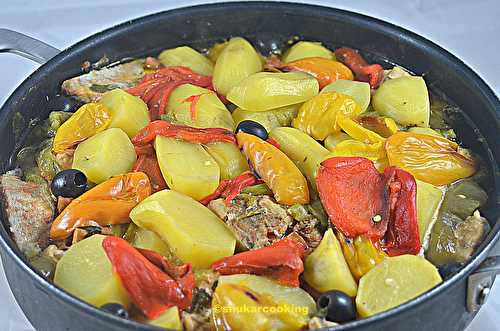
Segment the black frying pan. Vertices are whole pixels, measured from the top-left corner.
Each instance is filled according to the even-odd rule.
[[[18,87],[2,107],[0,114],[0,159],[6,161],[16,145],[12,124],[13,115],[19,111],[28,119],[47,116],[49,108],[58,100],[57,95],[63,80],[81,73],[80,65],[86,60],[96,61],[106,54],[112,62],[128,57],[139,57],[148,54],[156,54],[163,49],[185,44],[201,49],[231,36],[242,36],[250,40],[261,52],[266,53],[276,47],[282,47],[291,36],[320,41],[330,48],[345,46],[357,48],[369,59],[381,63],[396,63],[420,75],[424,75],[428,86],[437,94],[444,92],[449,100],[464,110],[464,114],[453,119],[455,128],[462,142],[485,159],[490,175],[487,188],[490,198],[489,206],[482,211],[492,223],[492,230],[469,263],[439,286],[414,300],[384,313],[337,327],[334,330],[461,330],[466,326],[482,303],[493,281],[493,275],[499,271],[500,261],[498,257],[486,257],[500,235],[499,209],[500,197],[500,178],[498,168],[500,157],[500,101],[482,79],[457,58],[428,40],[396,26],[369,17],[341,10],[309,5],[271,2],[241,2],[198,6],[167,11],[130,21],[92,36],[61,52],[45,44],[14,32],[0,29],[0,50],[19,53],[44,64]],[[7,277],[15,297],[31,323],[39,330],[155,330],[156,328],[117,318],[78,300],[47,281],[27,264],[8,234],[8,226],[3,218],[0,227],[0,250]]]

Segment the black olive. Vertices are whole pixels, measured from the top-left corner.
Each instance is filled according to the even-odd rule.
[[[101,309],[105,311],[115,315],[122,318],[126,319],[130,318],[127,310],[123,305],[116,303],[108,303],[101,306]]]
[[[47,109],[49,112],[54,111],[74,112],[83,104],[70,96],[62,95],[58,94],[50,98],[47,104]]]
[[[266,129],[260,124],[256,122],[249,120],[244,120],[239,123],[236,129],[236,133],[241,132],[247,133],[253,135],[254,135],[264,140],[268,140],[268,133]]]
[[[52,192],[54,196],[58,197],[75,198],[81,195],[86,191],[88,186],[87,179],[84,173],[78,170],[74,169],[68,169],[60,172],[55,175],[51,183],[50,187]]]
[[[317,301],[317,306],[319,310],[326,310],[326,319],[333,322],[342,323],[354,320],[356,319],[356,308],[351,297],[344,293],[336,290],[332,290],[324,293],[320,295]]]

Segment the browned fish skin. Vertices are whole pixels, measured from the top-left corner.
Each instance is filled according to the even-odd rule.
[[[69,79],[63,82],[62,89],[66,94],[73,96],[79,100],[86,103],[98,101],[105,92],[117,88],[126,89],[137,84],[140,79],[144,76],[144,72],[143,65],[144,61],[137,60],[131,62],[114,66],[110,68],[105,68],[98,70],[94,70],[86,74]]]
[[[0,199],[2,203],[5,217],[9,223],[11,232],[14,240],[22,252],[29,258],[38,254],[48,246],[48,235],[51,222],[52,222],[55,210],[55,206],[46,184],[40,184],[29,182],[24,182],[16,176],[6,174],[0,177]]]

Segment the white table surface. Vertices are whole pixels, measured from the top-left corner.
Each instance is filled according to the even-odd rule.
[[[456,55],[475,70],[500,95],[500,0],[416,0],[372,1],[368,0],[356,1],[349,0],[327,1],[309,1],[308,2],[346,9],[380,18],[411,30],[437,43]],[[96,0],[74,1],[52,0],[23,0],[11,1],[1,0],[0,5],[0,26],[16,30],[42,40],[58,48],[62,49],[89,35],[118,23],[147,14],[176,7],[209,2],[211,1],[186,1]],[[4,102],[8,95],[38,66],[34,63],[10,54],[0,54],[0,104]],[[12,296],[0,263],[0,331],[16,331],[33,330]],[[500,282],[497,281],[487,302],[466,331],[500,330]],[[500,245],[497,245],[496,252],[500,254]]]

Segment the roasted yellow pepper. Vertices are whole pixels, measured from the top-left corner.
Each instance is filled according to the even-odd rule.
[[[67,121],[63,123],[57,131],[53,144],[53,153],[62,153],[67,149],[73,147],[80,142],[106,129],[111,121],[111,114],[108,108],[101,104],[97,103],[87,103],[78,109]]]
[[[296,128],[301,130],[307,133],[317,140],[323,140],[330,134],[341,131],[337,123],[337,115],[341,114],[348,118],[354,117],[361,113],[361,108],[351,97],[337,92],[326,92],[318,95],[303,104],[299,110],[296,118],[292,121],[292,125]]]
[[[307,182],[305,178],[297,167],[281,150],[253,135],[240,132],[237,135],[238,146],[242,148],[243,152],[255,170],[272,191],[277,202],[285,205],[304,204],[309,203],[309,192]]]
[[[388,117],[364,116],[362,116],[356,119],[356,121],[365,128],[375,132],[383,137],[387,138],[394,134],[398,131],[398,127],[396,123],[392,118]]]
[[[348,239],[339,231],[337,235],[339,239],[345,259],[353,276],[359,281],[359,279],[387,256],[384,252],[376,248],[370,240],[363,236],[358,236],[353,239]]]
[[[476,165],[473,159],[458,152],[458,145],[451,141],[441,137],[431,135],[405,132],[398,132],[387,139],[385,146],[390,165],[401,168],[409,172],[416,178],[423,181],[437,186],[446,185],[463,178],[468,177],[474,174],[476,170]]]
[[[300,330],[306,326],[309,318],[306,307],[295,306],[284,302],[276,302],[271,295],[258,293],[245,286],[237,284],[226,283],[219,285],[214,293],[212,303],[212,318],[216,331],[237,330],[243,331],[248,330],[254,331],[277,330]]]
[[[385,138],[374,132],[365,128],[350,118],[342,114],[337,114],[336,119],[337,125],[351,137],[356,140],[369,144],[370,143],[381,143],[385,142]]]
[[[382,142],[368,144],[352,139],[339,142],[332,150],[334,156],[355,156],[364,157],[374,161],[384,159],[386,156],[384,146]]]

